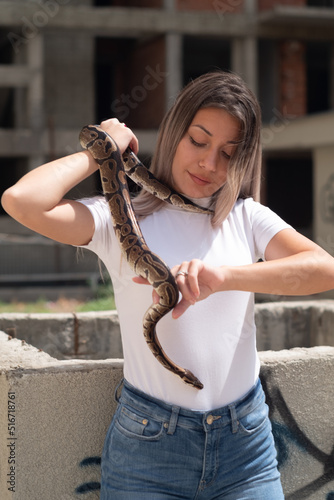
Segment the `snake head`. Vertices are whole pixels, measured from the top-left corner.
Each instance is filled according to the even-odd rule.
[[[86,149],[98,138],[98,130],[97,126],[89,125],[85,126],[84,126],[80,132],[79,136],[79,140],[82,147]]]
[[[115,141],[110,137],[108,133],[103,130],[100,126],[94,125],[88,125],[83,127],[80,133],[79,138],[80,143],[82,147],[90,151],[95,160],[102,162],[109,158],[112,153],[118,152],[120,156],[121,156],[117,145]]]

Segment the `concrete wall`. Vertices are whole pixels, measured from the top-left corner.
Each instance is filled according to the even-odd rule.
[[[92,312],[72,314],[70,313],[56,314],[0,314],[0,329],[13,337],[20,338],[60,360],[69,359],[98,359],[119,358],[123,356],[117,311],[105,311],[103,312]]]
[[[315,215],[314,222],[314,233],[316,236],[316,241],[331,254],[334,255],[334,209],[333,205],[334,187],[333,156],[334,147],[331,143],[331,145],[316,148],[313,155],[314,161],[314,211]]]
[[[113,395],[114,386],[122,378],[122,361],[87,361],[83,364],[79,361],[61,362],[16,339],[8,341],[6,335],[0,333],[0,471],[0,495],[2,500],[68,500],[78,498],[93,499],[99,496],[92,491],[98,491],[99,477],[99,461],[103,439],[114,410]]]
[[[22,339],[58,359],[99,359],[118,358],[123,356],[119,327],[118,317],[115,311],[70,314],[20,314],[16,313],[0,314],[0,329],[13,337]],[[328,300],[315,300],[311,301],[299,301],[279,302],[256,304],[255,309],[255,316],[257,327],[257,340],[258,350],[279,350],[297,347],[311,347],[321,345],[334,346],[334,301]]]
[[[0,494],[2,500],[53,500],[98,499],[100,484],[100,458],[105,433],[115,408],[113,393],[122,376],[122,360],[92,361],[59,361],[18,339],[11,339],[0,331]],[[302,348],[285,351],[260,353],[262,364],[261,375],[267,395],[277,448],[286,499],[332,500],[334,496],[334,461],[333,457],[334,425],[333,417],[334,406],[334,347],[316,347],[309,349]]]

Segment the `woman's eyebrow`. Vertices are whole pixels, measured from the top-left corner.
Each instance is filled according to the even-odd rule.
[[[201,129],[208,135],[209,135],[211,138],[213,134],[209,131],[203,126],[199,124],[195,124],[191,126],[197,127]]]
[[[214,135],[203,126],[200,124],[194,124],[190,126],[199,128],[205,132],[205,133],[211,137]],[[228,141],[227,144],[237,145],[238,144],[242,141],[238,140],[231,140],[233,141]]]

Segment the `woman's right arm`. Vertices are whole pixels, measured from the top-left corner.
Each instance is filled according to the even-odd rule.
[[[43,235],[59,242],[74,245],[85,245],[91,240],[94,233],[94,223],[93,218],[88,208],[79,202],[63,198],[71,189],[95,172],[98,167],[92,156],[86,150],[43,165],[27,173],[18,182],[3,193],[1,201],[4,208],[9,215],[25,226]],[[110,119],[101,123],[101,127],[105,129],[113,137],[120,147],[122,153],[130,143],[134,150],[138,151],[138,144],[133,132],[115,119]]]
[[[1,200],[3,207],[10,216],[25,226],[43,235],[60,242],[77,245],[86,244],[91,240],[94,230],[94,224],[93,219],[87,207],[78,202],[64,199],[67,192],[97,170],[97,165],[88,152],[84,151],[43,165],[27,173],[18,182],[3,193]]]

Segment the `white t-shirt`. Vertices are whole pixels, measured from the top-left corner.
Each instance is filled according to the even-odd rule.
[[[174,320],[169,313],[158,322],[157,329],[158,338],[167,355],[177,364],[190,370],[205,385],[201,391],[186,384],[177,376],[163,367],[154,356],[147,345],[143,333],[142,321],[146,311],[152,303],[152,290],[150,286],[136,284],[132,280],[134,274],[128,265],[115,237],[108,206],[102,197],[80,200],[91,210],[95,223],[95,232],[92,240],[86,247],[95,252],[104,263],[113,281],[116,305],[119,314],[124,356],[124,377],[134,386],[146,393],[165,402],[198,411],[206,411],[226,405],[238,399],[248,392],[256,381],[259,373],[259,361],[256,350],[256,329],[254,321],[254,297],[252,293],[239,291],[218,292],[192,306],[178,319]],[[225,265],[234,266],[250,264],[264,258],[266,246],[275,234],[290,226],[269,209],[249,198],[238,200],[230,214],[220,227],[212,227],[209,215],[193,213],[168,205],[140,221],[141,230],[150,249],[157,254],[171,267],[182,262],[197,258],[216,266]]]

